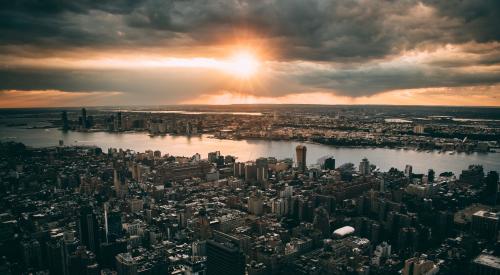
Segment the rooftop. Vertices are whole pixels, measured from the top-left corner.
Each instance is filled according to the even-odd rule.
[[[473,260],[474,263],[491,267],[495,269],[500,270],[500,257],[492,256],[494,255],[485,254],[481,254]]]

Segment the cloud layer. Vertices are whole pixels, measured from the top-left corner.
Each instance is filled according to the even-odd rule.
[[[329,93],[336,96],[356,98],[409,89],[456,89],[459,96],[461,87],[476,87],[480,92],[486,87],[496,87],[500,80],[500,3],[495,0],[431,0],[379,1],[357,0],[264,0],[260,1],[226,0],[180,1],[138,0],[96,1],[88,0],[63,1],[53,0],[20,0],[0,2],[0,90],[59,90],[69,92],[99,91],[120,91],[131,103],[152,104],[157,102],[174,103],[227,91],[259,97],[278,98],[288,95],[310,93]],[[129,56],[204,57],[223,57],[232,44],[248,44],[258,47],[265,61],[261,79],[252,85],[240,85],[227,80],[219,73],[203,69],[127,68],[105,68],[98,65],[85,67],[71,65],[93,58],[107,58],[119,54],[120,58]],[[488,101],[500,104],[496,95],[500,91],[490,91]]]

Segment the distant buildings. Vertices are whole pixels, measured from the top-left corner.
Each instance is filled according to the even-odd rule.
[[[108,111],[101,110],[93,116],[88,115],[88,111],[83,107],[77,121],[68,121],[67,125],[69,129],[83,131],[108,131],[112,132],[129,131],[145,131],[152,135],[164,135],[168,134],[189,136],[207,133],[222,139],[236,139],[255,138],[259,139],[309,141],[339,146],[361,146],[417,149],[418,150],[432,150],[466,152],[487,152],[498,148],[498,142],[496,138],[500,131],[495,121],[480,121],[487,127],[477,127],[478,122],[473,119],[460,121],[436,116],[430,116],[424,120],[417,116],[402,120],[398,123],[390,122],[385,113],[375,113],[361,116],[358,111],[350,111],[341,115],[342,119],[336,119],[340,115],[326,117],[319,113],[307,115],[289,113],[276,121],[271,114],[254,116],[221,114],[170,112]],[[62,129],[67,129],[64,125],[66,120],[61,115]],[[366,129],[366,131],[359,131],[355,129]],[[271,121],[273,126],[267,127]],[[330,127],[323,127],[327,123]]]
[[[90,129],[93,125],[93,116],[87,116],[87,112],[85,108],[82,108],[81,113],[81,117],[79,117],[79,126],[81,130],[83,130]]]
[[[414,133],[419,134],[424,134],[425,132],[425,127],[422,125],[415,125],[413,129]]]

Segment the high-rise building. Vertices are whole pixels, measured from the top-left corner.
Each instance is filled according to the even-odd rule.
[[[320,231],[322,235],[323,238],[329,238],[330,236],[330,224],[329,215],[326,209],[322,207],[318,207],[315,211],[313,225],[315,229]]]
[[[256,160],[257,176],[257,180],[259,183],[263,183],[267,182],[268,178],[268,162],[267,158],[260,158]]]
[[[29,239],[31,240],[22,241],[20,245],[21,245],[22,254],[23,258],[23,266],[29,270],[39,270],[42,266],[42,251],[40,245],[40,243],[35,239]]]
[[[268,204],[270,204],[272,213],[279,217],[283,216],[287,214],[288,214],[288,200],[281,198],[274,198],[270,200]]]
[[[326,158],[324,162],[323,168],[327,170],[331,170],[335,169],[335,158],[331,157],[327,158]]]
[[[68,269],[65,250],[64,243],[62,238],[51,238],[47,243],[47,254],[48,266],[50,274],[59,275],[64,275],[68,274]]]
[[[211,231],[209,219],[207,215],[206,210],[203,208],[199,210],[198,223],[198,235],[201,240],[205,240],[211,237]]]
[[[133,257],[132,257],[130,253],[121,253],[117,255],[116,254],[115,260],[116,258],[116,265],[117,275],[134,275],[138,274],[137,269],[137,264]]]
[[[406,177],[409,177],[407,178],[411,177],[412,173],[412,166],[410,165],[406,165],[405,168],[405,173],[404,173]]]
[[[244,167],[245,175],[245,181],[248,182],[255,182],[257,179],[257,167],[255,163],[251,162],[247,162]]]
[[[128,186],[126,178],[126,171],[115,169],[114,172],[113,178],[114,184],[113,184],[116,194],[117,197],[124,197],[128,192]]]
[[[104,268],[112,268],[116,266],[116,257],[118,254],[127,252],[127,239],[123,238],[107,243],[102,243],[100,247],[99,264]]]
[[[499,176],[498,172],[494,171],[490,171],[487,175],[484,181],[485,181],[485,190],[488,197],[488,202],[489,200],[490,204],[495,205],[498,203],[499,183]]]
[[[480,237],[490,240],[497,240],[499,230],[500,226],[500,213],[489,212],[481,210],[477,212],[472,215],[472,223],[471,227],[472,233]]]
[[[439,270],[439,268],[433,261],[427,260],[424,255],[423,257],[416,258],[418,257],[407,259],[405,263],[402,273],[404,275],[418,275],[437,274]]]
[[[302,172],[306,171],[307,167],[306,161],[307,147],[303,145],[298,145],[296,148],[296,158],[298,170]]]
[[[233,173],[235,177],[243,177],[245,174],[245,163],[239,162],[235,162],[234,164]]]
[[[261,194],[259,193],[261,192],[257,192],[257,193],[250,196],[248,200],[248,212],[259,216],[263,214],[263,199]]]
[[[363,158],[359,165],[359,171],[361,175],[365,176],[370,174],[370,164],[367,158]]]
[[[212,163],[216,163],[218,159],[221,154],[220,155],[220,151],[217,151],[213,152],[209,152],[208,155],[208,161]]]
[[[81,113],[82,113],[81,120],[81,127],[85,129],[87,128],[88,121],[87,120],[87,116],[86,109],[84,108],[82,108]]]
[[[107,227],[108,241],[112,241],[116,239],[121,237],[123,234],[122,219],[120,211],[112,210],[108,212],[107,213]]]
[[[217,275],[222,274],[241,275],[245,274],[245,256],[235,244],[229,242],[225,243],[220,243],[212,240],[208,240],[206,245],[207,253],[207,275]]]
[[[74,275],[99,275],[99,266],[96,260],[96,255],[91,251],[87,250],[85,246],[79,246],[69,257],[69,274]]]
[[[69,129],[69,125],[67,113],[66,111],[63,111],[61,116],[62,122],[62,128],[65,132],[66,131]]]
[[[433,169],[429,169],[428,171],[427,178],[429,183],[430,183],[434,182],[435,178],[435,171]]]
[[[122,130],[122,113],[120,112],[117,113],[117,118],[116,123],[117,121],[117,127],[115,127],[115,130],[120,131]]]
[[[470,184],[474,184],[481,181],[484,177],[484,170],[482,166],[480,165],[469,165],[468,169],[466,170],[462,170],[462,172],[459,177],[459,181]]]
[[[97,219],[92,207],[90,205],[86,205],[81,207],[80,211],[79,224],[78,222],[79,230],[79,234],[82,244],[86,246],[90,251],[96,252],[99,246],[99,235],[98,228]]]

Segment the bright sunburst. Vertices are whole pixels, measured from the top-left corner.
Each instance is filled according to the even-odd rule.
[[[240,50],[233,54],[226,62],[225,70],[229,73],[234,75],[240,78],[250,78],[256,74],[259,68],[260,63],[257,57],[251,52],[247,50]]]

